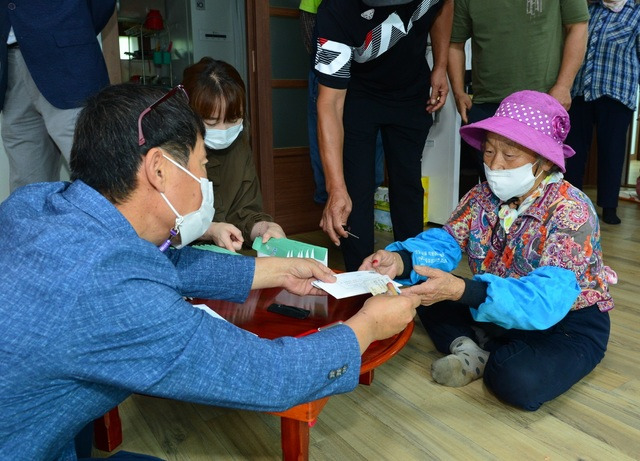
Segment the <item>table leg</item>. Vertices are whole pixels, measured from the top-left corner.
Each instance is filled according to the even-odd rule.
[[[369,371],[361,374],[359,378],[359,384],[369,385],[373,382],[374,376],[374,370],[373,369]]]
[[[122,443],[122,428],[118,408],[117,406],[105,414],[94,421],[94,433],[95,447],[103,451],[112,451]]]
[[[301,421],[284,417],[281,417],[281,442],[283,457],[283,461],[307,461],[309,457],[309,432],[310,430],[309,423],[305,421]]]

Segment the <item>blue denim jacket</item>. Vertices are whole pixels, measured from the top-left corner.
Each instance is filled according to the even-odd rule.
[[[0,249],[0,332],[0,459],[74,459],[73,437],[87,423],[111,409],[134,392],[206,404],[256,410],[282,410],[299,403],[350,390],[357,386],[361,359],[357,340],[350,327],[342,326],[303,338],[261,339],[229,323],[210,316],[183,300],[183,295],[242,302],[249,293],[255,266],[253,258],[220,254],[189,248],[162,253],[151,243],[140,238],[124,216],[100,194],[80,181],[70,183],[43,183],[22,187],[0,205],[0,221],[4,242]],[[330,370],[343,369],[341,376],[330,376]]]

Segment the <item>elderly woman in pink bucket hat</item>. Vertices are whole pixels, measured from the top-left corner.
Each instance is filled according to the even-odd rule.
[[[436,348],[447,355],[432,364],[431,373],[436,382],[449,386],[463,386],[480,377],[499,399],[532,412],[564,392],[594,369],[604,355],[609,337],[610,323],[608,311],[614,307],[608,285],[616,281],[616,274],[603,263],[598,219],[589,197],[563,179],[566,158],[575,152],[563,143],[570,128],[568,113],[552,96],[534,91],[520,91],[505,98],[493,117],[461,128],[461,138],[482,151],[487,181],[476,186],[462,199],[443,228],[430,229],[411,239],[394,243],[365,259],[360,269],[374,269],[410,286],[402,292],[419,294],[423,302],[417,312]],[[460,263],[462,252],[466,253],[473,278],[466,279],[449,274]]]

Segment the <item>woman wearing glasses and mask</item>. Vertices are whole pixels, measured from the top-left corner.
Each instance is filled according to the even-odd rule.
[[[403,242],[396,242],[365,259],[360,269],[374,269],[413,286],[403,289],[403,293],[420,294],[422,303],[417,312],[436,348],[447,355],[431,364],[432,379],[441,384],[458,387],[484,376],[485,385],[501,400],[531,412],[561,394],[589,373],[603,359],[609,336],[609,310],[614,307],[608,284],[616,282],[616,274],[603,263],[599,224],[593,205],[586,195],[563,179],[565,159],[575,153],[564,141],[570,128],[568,113],[552,96],[534,91],[521,91],[505,98],[493,117],[461,128],[461,138],[482,152],[487,181],[477,185],[462,199],[443,228],[431,229]],[[466,253],[473,278],[464,280],[449,273],[460,263],[462,252]]]
[[[272,217],[263,212],[261,192],[249,139],[249,133],[244,119],[246,112],[246,95],[245,86],[237,70],[226,62],[206,57],[184,70],[182,83],[189,97],[191,107],[203,119],[206,128],[205,143],[207,154],[207,174],[214,187],[214,202],[215,210],[214,221],[203,237],[204,240],[211,240],[217,245],[232,251],[240,250],[244,241],[249,247],[257,236],[264,242],[271,238],[281,238],[286,236],[281,226],[273,222]]]

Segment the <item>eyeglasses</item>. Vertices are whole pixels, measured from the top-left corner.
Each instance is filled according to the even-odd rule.
[[[189,98],[183,86],[184,85],[179,84],[168,92],[163,96],[141,112],[138,119],[138,125],[139,147],[145,144],[146,140],[143,133],[142,126],[142,118],[152,110],[175,95],[179,91],[183,94],[187,101],[189,101]]]

